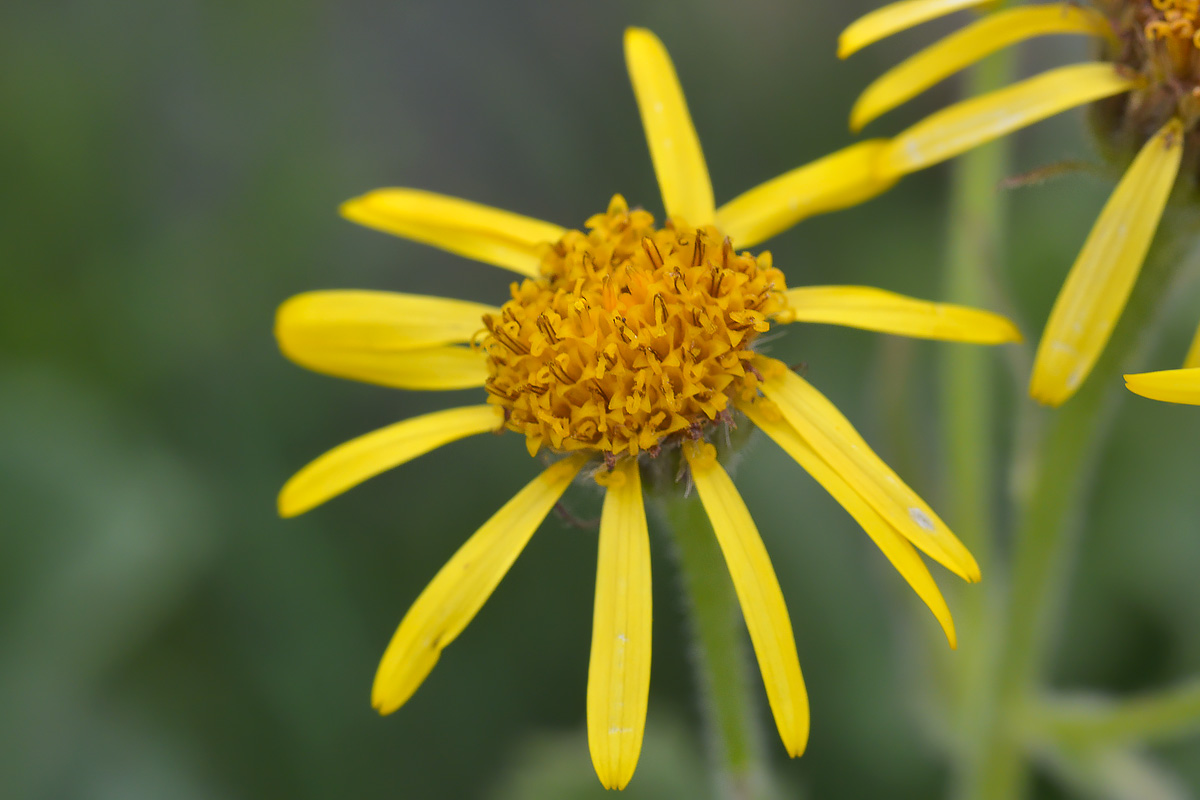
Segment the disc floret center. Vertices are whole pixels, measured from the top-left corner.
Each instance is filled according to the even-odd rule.
[[[728,416],[731,398],[757,393],[757,378],[749,364],[753,342],[787,306],[784,276],[773,267],[770,254],[737,253],[714,226],[693,227],[676,218],[657,229],[649,212],[631,210],[618,194],[605,212],[587,220],[586,231],[571,230],[548,248],[541,265],[542,275],[513,285],[511,298],[496,315],[485,315],[489,402],[504,408],[507,427],[525,435],[531,454],[544,447],[561,452],[593,450],[611,457],[656,452],[674,440],[700,437],[708,426]]]

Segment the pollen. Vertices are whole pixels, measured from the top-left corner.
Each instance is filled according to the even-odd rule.
[[[1151,0],[1152,10],[1147,10],[1149,18],[1144,25],[1144,32],[1150,41],[1170,39],[1185,42],[1195,47],[1200,47],[1200,0]]]
[[[606,213],[588,219],[584,231],[572,230],[546,249],[540,276],[512,285],[511,298],[496,315],[486,315],[481,345],[488,357],[488,401],[503,408],[507,427],[524,434],[531,454],[544,447],[560,452],[592,450],[610,457],[656,454],[665,445],[702,436],[706,428],[728,418],[732,398],[757,392],[757,374],[750,365],[755,339],[770,327],[771,318],[787,310],[784,275],[772,266],[771,253],[738,253],[714,226],[693,227],[674,217],[657,229],[649,212],[630,209],[620,195],[613,197]]]

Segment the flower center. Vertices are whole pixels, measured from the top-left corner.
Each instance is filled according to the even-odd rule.
[[[1168,44],[1167,47],[1186,45],[1200,48],[1200,0],[1151,0],[1150,4],[1143,3],[1142,13],[1144,18],[1143,29],[1148,40],[1153,41],[1174,41],[1174,45]]]
[[[481,344],[489,358],[488,401],[504,408],[508,427],[525,435],[531,454],[546,445],[557,451],[595,450],[610,457],[647,451],[652,456],[671,441],[699,437],[707,425],[727,418],[731,397],[756,394],[757,378],[748,363],[754,338],[769,328],[769,318],[787,308],[784,275],[772,266],[770,254],[737,253],[712,225],[694,229],[675,218],[658,230],[650,213],[630,209],[618,194],[606,212],[586,221],[587,232],[571,230],[549,248],[542,262],[542,277],[512,285],[512,298],[498,314],[483,317],[488,333]]]
[[[1196,131],[1200,120],[1200,0],[1094,0],[1094,4],[1106,11],[1116,35],[1105,47],[1105,57],[1139,78],[1139,86],[1127,94],[1099,101],[1095,104],[1093,120],[1109,152],[1119,155],[1135,152],[1173,117],[1183,121],[1189,154],[1195,150]],[[1190,157],[1183,171],[1187,174],[1195,173]]]
[[[1143,77],[1145,99],[1160,109],[1178,105],[1178,114],[1186,118],[1200,96],[1200,0],[1128,0],[1114,5],[1110,13],[1121,45],[1116,60]]]

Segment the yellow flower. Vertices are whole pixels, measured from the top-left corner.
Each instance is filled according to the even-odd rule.
[[[980,578],[975,560],[932,510],[883,463],[835,407],[804,379],[753,349],[757,337],[773,325],[799,321],[838,324],[917,337],[994,344],[1020,339],[1010,321],[987,312],[914,300],[876,289],[846,286],[789,289],[768,253],[735,252],[783,230],[804,216],[862,201],[891,185],[870,172],[883,142],[865,142],[783,175],[716,209],[702,152],[668,55],[653,33],[631,28],[625,38],[627,61],[668,218],[660,229],[646,211],[631,210],[618,195],[580,231],[439,195],[408,189],[382,189],[350,201],[341,210],[351,220],[511,270],[523,277],[501,308],[456,300],[367,291],[326,291],[295,296],[280,307],[275,331],[282,351],[295,362],[319,372],[406,389],[485,388],[488,403],[411,418],[338,446],[301,470],[282,488],[278,508],[284,517],[302,513],[367,479],[457,439],[506,428],[524,434],[530,452],[549,451],[556,459],[475,533],[416,599],[385,652],[374,683],[373,704],[386,714],[406,703],[450,643],[472,619],[575,477],[585,471],[604,487],[587,702],[589,744],[597,773],[606,787],[624,787],[634,772],[643,735],[650,671],[651,589],[643,482],[670,464],[688,472],[725,555],[783,743],[793,757],[804,751],[808,732],[808,707],[789,618],[770,560],[748,511],[709,442],[741,412],[782,446],[855,517],[933,612],[954,645],[950,612],[914,546],[970,582]]]
[[[968,99],[936,113],[899,134],[880,155],[880,178],[892,179],[932,165],[1072,107],[1097,102],[1096,116],[1113,151],[1140,149],[1094,225],[1058,297],[1039,344],[1030,387],[1032,398],[1055,407],[1070,398],[1088,375],[1105,346],[1132,290],[1178,175],[1186,141],[1193,137],[1200,110],[1200,5],[1196,0],[1108,0],[1090,8],[1067,2],[1025,6],[992,12],[904,61],[871,84],[854,106],[850,123],[855,130],[962,69],[1003,48],[1036,37],[1053,34],[1072,34],[1093,37],[1101,54],[1100,60],[1060,67],[983,96]],[[984,5],[984,0],[906,0],[875,10],[849,26],[839,38],[839,54],[844,57],[886,36],[959,9]]]
[[[1198,329],[1181,369],[1129,375],[1125,376],[1127,388],[1139,395],[1152,399],[1166,402],[1196,405],[1200,405],[1200,329]]]

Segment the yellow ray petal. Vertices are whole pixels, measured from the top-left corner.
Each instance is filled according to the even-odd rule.
[[[836,407],[805,380],[777,362],[760,357],[754,362],[767,377],[762,386],[763,393],[777,405],[787,421],[818,455],[903,536],[936,561],[970,582],[978,581],[981,573],[972,555],[919,496],[903,482],[873,451]]]
[[[1137,278],[1179,170],[1183,148],[1182,123],[1173,119],[1143,146],[1105,206],[1088,237],[1054,305],[1036,355],[1030,389],[1032,398],[1055,407],[1069,399],[1087,376],[1109,338]]]
[[[1200,405],[1200,368],[1189,368],[1148,373],[1125,375],[1126,387],[1134,393],[1150,399],[1173,403]]]
[[[712,187],[703,153],[670,57],[659,39],[650,31],[639,28],[628,28],[625,35],[626,62],[644,127],[667,216],[681,218],[693,226],[710,224],[714,217],[714,203]]]
[[[458,346],[448,346],[389,352],[324,346],[305,341],[280,341],[281,351],[294,362],[316,372],[395,388],[415,390],[451,390],[483,386],[488,376],[486,355],[480,351]]]
[[[684,449],[698,494],[711,523],[730,572],[761,671],[769,703],[785,748],[792,757],[801,756],[806,746],[809,729],[809,706],[795,646],[794,635],[782,593],[768,555],[749,512],[729,477],[705,446],[694,447],[690,443]]]
[[[855,489],[832,469],[785,420],[773,420],[755,403],[738,403],[739,407],[753,423],[766,433],[827,491],[859,524],[931,611],[944,630],[951,648],[957,647],[954,624],[946,602],[924,563],[911,544],[868,504]]]
[[[912,56],[874,81],[860,96],[851,113],[851,129],[857,132],[869,122],[988,55],[1023,40],[1049,34],[1089,34],[1099,36],[1112,35],[1112,28],[1106,18],[1097,11],[1061,3],[1042,6],[1019,7],[989,15]]]
[[[650,675],[652,602],[649,541],[637,459],[628,459],[620,463],[611,474],[605,496],[600,529],[593,630],[587,690],[587,721],[589,748],[596,772],[605,789],[623,789],[632,777],[638,761],[644,732]]]
[[[292,517],[305,512],[370,478],[451,442],[471,435],[497,430],[503,425],[503,413],[497,406],[481,405],[446,410],[408,419],[361,436],[338,446],[317,458],[299,471],[285,484],[278,497],[278,509],[281,516]]]
[[[855,144],[793,170],[747,191],[722,206],[716,211],[718,228],[732,239],[738,247],[751,247],[789,228],[804,218],[862,203],[885,191],[896,183],[897,177],[881,177],[877,170],[877,161],[888,145],[888,140],[877,139]]]
[[[1183,368],[1191,368],[1200,367],[1200,328],[1198,328],[1187,355],[1183,364]]]
[[[1021,341],[1021,334],[1012,322],[998,314],[957,305],[928,302],[870,287],[840,286],[790,288],[787,293],[789,305],[787,321],[834,324],[911,337],[982,344],[998,344]]]
[[[393,712],[406,702],[435,665],[442,650],[457,637],[479,610],[586,461],[586,456],[578,455],[564,459],[549,467],[509,501],[464,544],[438,573],[409,609],[385,651],[374,681],[371,704],[384,715]]]
[[[310,292],[294,296],[283,303],[277,311],[275,330],[276,336],[284,349],[294,349],[296,343],[306,342],[319,347],[371,351],[390,351],[419,349],[436,345],[466,342],[483,329],[482,315],[497,314],[499,309],[482,304],[453,299],[374,291],[339,290]]]
[[[1120,74],[1112,64],[1102,62],[1078,64],[1057,68],[999,90],[963,101],[933,114],[895,137],[879,160],[879,170],[886,175],[904,175],[944,161],[975,147],[1068,109],[1129,90],[1135,86],[1135,80]]]
[[[343,216],[354,222],[532,277],[539,277],[542,253],[546,245],[557,242],[566,231],[557,225],[449,196],[408,188],[385,188],[344,202],[340,209]]]
[[[983,4],[991,0],[902,0],[882,7],[859,18],[844,30],[838,39],[838,57],[844,59],[866,46],[917,25],[962,9]]]

